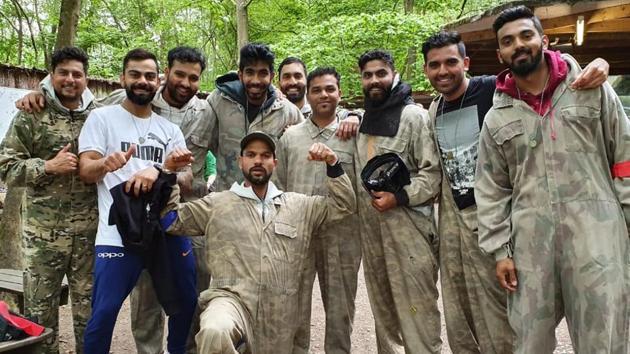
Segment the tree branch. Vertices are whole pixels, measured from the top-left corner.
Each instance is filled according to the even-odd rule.
[[[112,17],[113,20],[116,25],[121,33],[122,34],[124,35],[125,31],[121,23],[118,19],[114,14],[114,13],[106,0],[101,0],[101,1],[104,5]],[[122,38],[127,48],[130,46],[126,38],[123,36]]]
[[[6,16],[4,12],[0,11],[0,15],[2,15],[2,16],[15,31],[15,32],[19,32],[18,28],[14,25],[11,19],[7,16]]]
[[[38,0],[34,0],[34,6],[36,23],[40,34],[41,42],[42,40],[44,58],[46,67],[48,67],[50,63],[49,52],[50,51],[49,47],[48,42],[45,35],[41,35],[44,33],[43,28],[41,24],[41,20],[39,16],[39,7]]]
[[[38,51],[35,40],[32,27],[32,23],[30,19],[30,16],[27,15],[24,9],[21,5],[17,0],[13,0],[13,1],[16,5],[16,9],[21,12],[27,23],[32,46],[35,53],[35,58],[37,62],[38,59]]]
[[[463,15],[467,1],[468,0],[463,0],[463,1],[460,11],[459,16],[458,14],[457,18],[461,18],[462,14]]]

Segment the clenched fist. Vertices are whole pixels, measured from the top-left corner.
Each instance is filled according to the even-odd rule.
[[[177,147],[167,156],[166,160],[163,165],[164,168],[171,171],[176,171],[182,168],[191,164],[194,160],[193,156],[191,151],[186,148]]]
[[[322,143],[315,143],[309,148],[309,153],[308,160],[315,161],[324,161],[331,166],[336,164],[338,159],[334,151],[326,145]]]

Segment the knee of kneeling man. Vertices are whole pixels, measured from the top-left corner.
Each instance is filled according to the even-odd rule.
[[[234,328],[234,324],[231,320],[226,318],[222,318],[217,315],[209,320],[204,321],[202,320],[200,324],[200,329],[199,333],[209,337],[220,336],[230,336]]]

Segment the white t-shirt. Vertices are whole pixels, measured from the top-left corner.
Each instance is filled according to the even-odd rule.
[[[81,131],[79,138],[79,153],[87,151],[95,151],[105,156],[117,151],[127,151],[132,144],[136,144],[136,152],[124,167],[114,172],[107,173],[102,180],[97,183],[99,218],[98,230],[95,245],[102,245],[123,247],[120,235],[115,225],[108,225],[109,214],[113,199],[110,193],[110,189],[132,177],[136,172],[156,164],[162,165],[170,152],[176,147],[186,148],[185,140],[179,127],[153,112],[149,119],[143,119],[134,116],[120,105],[113,105],[95,109],[90,113]]]

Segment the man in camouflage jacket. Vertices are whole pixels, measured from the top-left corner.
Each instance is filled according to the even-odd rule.
[[[58,310],[62,280],[67,275],[70,291],[77,354],[83,352],[83,333],[91,311],[90,300],[92,288],[92,267],[94,260],[94,244],[98,214],[95,186],[83,183],[78,176],[77,139],[88,113],[94,108],[93,97],[87,86],[88,59],[86,54],[78,48],[66,47],[55,52],[52,57],[52,74],[42,82],[41,88],[46,100],[46,108],[38,113],[19,112],[14,119],[0,148],[0,176],[10,187],[17,186],[26,187],[26,201],[22,210],[23,236],[22,250],[26,269],[24,273],[24,290],[26,315],[32,317],[39,323],[54,330],[54,334],[45,344],[45,353],[58,353]]]

